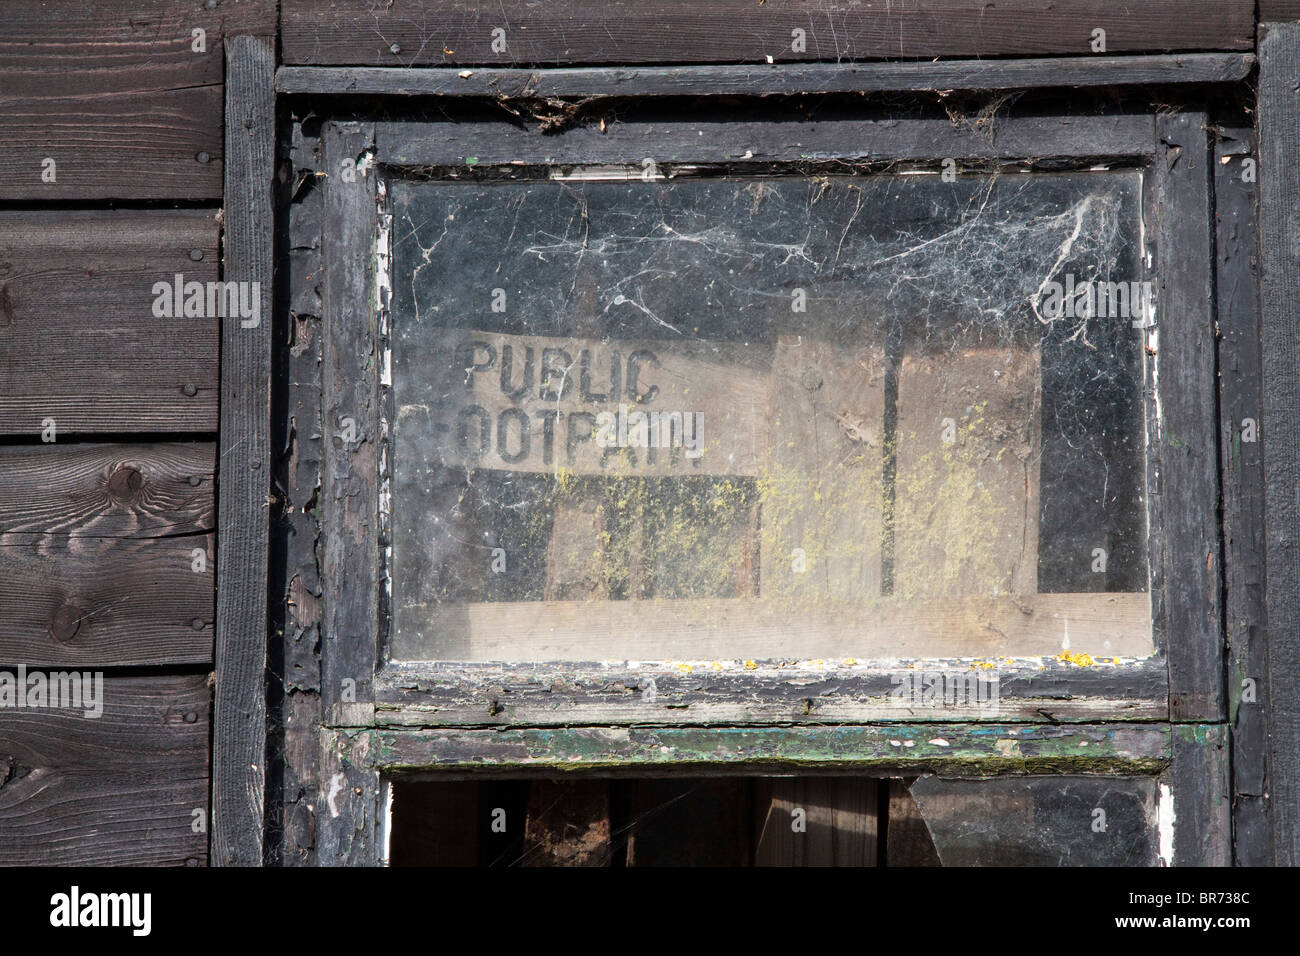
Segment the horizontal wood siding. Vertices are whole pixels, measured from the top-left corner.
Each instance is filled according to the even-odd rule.
[[[210,694],[206,675],[166,677],[106,677],[103,683],[103,714],[96,719],[71,710],[0,709],[0,865],[33,864],[62,865],[199,865],[206,861],[208,790],[208,726]]]
[[[223,39],[226,34],[274,32],[274,0],[221,0],[209,8],[199,1],[181,4],[164,0],[9,0],[0,6],[0,198],[36,200],[131,199],[221,199]],[[54,182],[43,179],[45,159],[54,159]]]
[[[208,432],[216,429],[218,398],[219,320],[210,318],[157,318],[153,313],[155,282],[216,280],[219,229],[214,210],[170,211],[0,212],[0,397],[0,433],[40,439],[47,419],[54,419],[57,438],[71,433]]]
[[[1254,40],[1254,3],[1249,0],[1084,0],[1047,5],[1038,0],[1006,0],[995,5],[979,0],[907,0],[869,5],[848,0],[797,0],[637,3],[626,0],[572,0],[543,4],[522,0],[483,5],[465,0],[420,0],[387,4],[337,0],[281,0],[282,61],[288,64],[405,66],[473,64],[555,66],[586,63],[780,62],[978,56],[1086,55],[1092,53],[1093,30],[1104,29],[1107,53],[1250,49]]]

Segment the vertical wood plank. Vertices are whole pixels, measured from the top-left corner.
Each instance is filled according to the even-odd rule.
[[[1194,111],[1158,115],[1158,134],[1164,150],[1154,158],[1154,228],[1157,259],[1160,403],[1163,415],[1160,437],[1163,499],[1169,503],[1163,512],[1164,590],[1169,665],[1171,718],[1175,721],[1211,721],[1224,719],[1221,552],[1217,508],[1219,499],[1217,402],[1211,387],[1217,373],[1212,276],[1212,224],[1210,204],[1210,158],[1205,114]]]
[[[873,778],[762,778],[757,782],[755,803],[758,834],[754,866],[875,866],[877,859],[877,783]]]
[[[1295,291],[1300,285],[1300,179],[1300,108],[1295,91],[1295,77],[1300,74],[1300,24],[1269,24],[1262,29],[1259,45],[1260,75],[1258,107],[1261,271],[1260,284],[1264,466],[1265,486],[1267,655],[1269,688],[1264,697],[1271,748],[1269,763],[1275,865],[1300,865],[1300,699],[1294,691],[1300,675],[1300,501],[1296,490],[1300,485],[1300,302]]]
[[[752,806],[751,781],[745,778],[702,778],[698,779],[650,779],[627,781],[628,797],[626,865],[630,867],[699,866],[743,867],[750,865],[753,828],[750,813]]]
[[[378,590],[379,586],[378,475],[379,402],[377,372],[377,334],[371,267],[377,217],[374,173],[359,163],[374,136],[363,124],[328,124],[323,131],[324,166],[327,172],[324,221],[332,232],[323,249],[322,349],[323,461],[321,504],[323,599],[321,686],[322,719],[329,726],[351,727],[367,725],[373,716],[373,676],[378,654]],[[321,865],[370,865],[379,862],[377,839],[378,776],[349,768],[343,759],[332,775],[322,769],[322,788],[353,780],[363,792],[347,799],[354,812],[328,813],[317,816],[317,856]]]
[[[1174,828],[1174,866],[1228,866],[1232,864],[1231,803],[1232,785],[1230,780],[1228,726],[1221,724],[1211,725],[1177,725],[1172,730],[1172,761],[1168,774],[1173,796]]]
[[[1256,163],[1252,128],[1221,128],[1215,146],[1216,292],[1219,330],[1220,450],[1223,495],[1225,606],[1229,654],[1227,691],[1232,744],[1234,864],[1257,866],[1272,863],[1268,811],[1266,698],[1268,666],[1264,630],[1264,482],[1259,428],[1261,415]]]
[[[220,430],[217,623],[214,722],[212,862],[217,865],[258,865],[262,864],[265,769],[265,678],[267,635],[267,601],[270,392],[270,330],[273,242],[272,186],[274,174],[274,42],[265,38],[237,37],[227,41],[225,281],[258,283],[260,323],[248,328],[238,316],[223,319]]]

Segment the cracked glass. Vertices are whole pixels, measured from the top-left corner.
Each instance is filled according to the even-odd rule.
[[[390,387],[385,388],[390,439],[391,657],[408,660],[517,661],[678,661],[1042,657],[1067,652],[1100,660],[1153,655],[1147,560],[1147,405],[1154,306],[1141,252],[1141,172],[1117,171],[935,175],[684,177],[663,181],[391,181]]]

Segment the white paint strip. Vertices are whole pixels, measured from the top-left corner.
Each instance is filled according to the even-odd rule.
[[[1167,784],[1161,783],[1159,787],[1159,795],[1157,809],[1157,821],[1159,833],[1159,854],[1162,866],[1172,866],[1174,857],[1174,844],[1176,816],[1174,809],[1174,801],[1171,789]]]

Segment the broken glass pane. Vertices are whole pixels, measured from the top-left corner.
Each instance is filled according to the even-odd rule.
[[[1053,656],[1063,647],[1102,658],[1153,653],[1147,583],[1143,329],[1151,308],[1139,250],[1141,174],[1136,170],[1018,175],[684,178],[663,182],[393,181],[391,387],[392,655],[399,659],[592,660]]]

